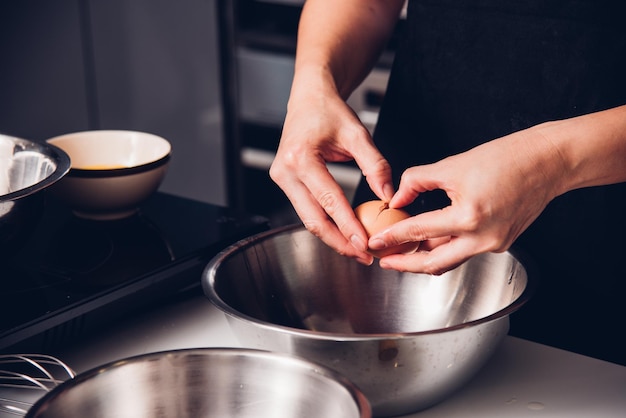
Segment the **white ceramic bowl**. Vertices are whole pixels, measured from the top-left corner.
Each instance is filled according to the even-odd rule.
[[[162,137],[143,132],[120,130],[99,130],[72,133],[48,139],[47,142],[60,148],[70,156],[71,166],[69,173],[49,190],[70,206],[77,216],[90,219],[107,220],[123,218],[131,215],[137,211],[138,206],[158,189],[167,171],[171,153],[171,144]]]

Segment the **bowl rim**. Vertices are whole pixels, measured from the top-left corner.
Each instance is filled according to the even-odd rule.
[[[170,141],[159,135],[148,132],[128,129],[105,129],[99,130],[95,130],[88,130],[72,132],[52,137],[47,139],[45,143],[52,144],[67,138],[77,137],[94,134],[109,135],[118,135],[122,134],[137,135],[157,139],[164,143],[167,147],[167,151],[160,157],[152,161],[130,167],[118,167],[103,169],[90,169],[71,167],[67,176],[84,178],[115,177],[130,175],[151,170],[164,165],[168,163],[172,154],[172,146]]]
[[[130,167],[122,167],[103,169],[93,169],[71,168],[70,169],[67,175],[68,177],[79,178],[103,178],[127,176],[153,170],[167,164],[171,157],[171,153],[170,153],[154,161]]]
[[[55,183],[63,177],[69,172],[71,164],[70,158],[68,154],[60,148],[50,143],[36,141],[4,134],[0,134],[0,139],[7,139],[20,146],[19,152],[32,151],[39,152],[51,158],[56,164],[54,171],[48,176],[36,183],[21,189],[0,196],[0,201],[9,201],[24,198],[44,189]]]
[[[201,283],[205,296],[220,310],[229,317],[237,320],[248,321],[257,325],[264,329],[279,330],[288,334],[319,340],[344,341],[383,340],[409,338],[421,335],[444,333],[476,326],[506,317],[520,308],[528,301],[535,290],[537,278],[537,273],[532,261],[524,252],[512,247],[502,253],[511,255],[519,262],[526,272],[527,279],[525,288],[516,299],[503,308],[489,315],[466,322],[446,327],[420,331],[379,333],[345,333],[322,331],[315,331],[267,322],[246,314],[235,309],[222,299],[215,289],[215,278],[220,265],[238,251],[251,246],[257,242],[279,235],[298,230],[307,230],[302,224],[297,223],[283,226],[259,233],[243,239],[227,247],[212,258],[204,269],[201,279]]]
[[[66,380],[51,390],[39,399],[35,403],[28,411],[24,418],[31,417],[44,406],[73,388],[103,373],[132,364],[149,362],[171,356],[186,356],[190,355],[209,356],[240,356],[258,358],[264,360],[286,362],[296,366],[298,370],[312,373],[319,376],[344,388],[352,399],[359,413],[359,418],[372,418],[372,411],[370,402],[358,386],[338,371],[313,361],[289,354],[251,348],[227,347],[201,347],[197,348],[182,348],[139,354],[106,363],[87,370],[78,374],[74,378]]]

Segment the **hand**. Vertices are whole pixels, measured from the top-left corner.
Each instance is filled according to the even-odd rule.
[[[354,258],[365,264],[372,264],[373,258],[367,251],[367,235],[342,190],[327,169],[326,163],[346,161],[354,159],[361,169],[373,191],[382,199],[388,201],[393,195],[390,166],[374,145],[368,132],[353,112],[334,90],[307,86],[304,96],[292,91],[281,140],[275,159],[270,169],[270,176],[284,191],[306,228],[339,253]]]
[[[539,215],[550,201],[557,195],[557,178],[564,172],[559,154],[551,143],[537,131],[530,129],[495,140],[433,164],[409,168],[403,174],[398,191],[390,202],[390,207],[402,207],[412,202],[418,194],[430,190],[443,189],[451,200],[451,205],[440,210],[425,213],[409,218],[370,238],[369,245],[372,249],[380,249],[409,241],[424,241],[418,252],[412,254],[388,256],[380,260],[381,267],[405,271],[441,274],[459,265],[474,255],[485,252],[501,252],[507,250],[514,241]]]

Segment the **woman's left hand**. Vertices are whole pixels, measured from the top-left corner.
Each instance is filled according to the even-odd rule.
[[[506,251],[518,236],[536,219],[546,206],[558,193],[558,180],[565,172],[561,158],[555,146],[537,130],[529,129],[484,144],[463,153],[446,158],[434,164],[411,167],[403,173],[399,188],[390,202],[390,207],[399,208],[408,205],[422,192],[438,189],[445,190],[452,204],[442,209],[417,215],[398,223],[369,239],[369,247],[376,250],[410,241],[422,241],[420,249],[412,254],[392,255],[380,259],[380,267],[404,271],[420,272],[438,275],[452,269],[477,253]]]

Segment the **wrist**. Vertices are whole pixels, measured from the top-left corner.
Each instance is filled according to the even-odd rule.
[[[292,81],[291,88],[287,105],[288,110],[293,107],[303,103],[308,107],[315,106],[316,103],[322,103],[327,97],[339,95],[333,75],[328,69],[320,65],[309,65],[298,68],[295,73]]]
[[[626,159],[626,105],[616,108],[558,121],[544,123],[535,127],[540,136],[552,147],[561,164],[560,171],[556,173],[558,194],[562,194],[568,191],[580,188],[611,184],[626,181],[626,167],[624,163]]]
[[[546,183],[550,185],[550,190],[551,198],[554,198],[576,188],[573,174],[576,170],[577,165],[570,155],[568,138],[570,134],[563,126],[563,121],[550,121],[538,125],[530,129],[535,133],[537,145],[537,154],[540,162],[538,165],[545,174],[546,178]]]

